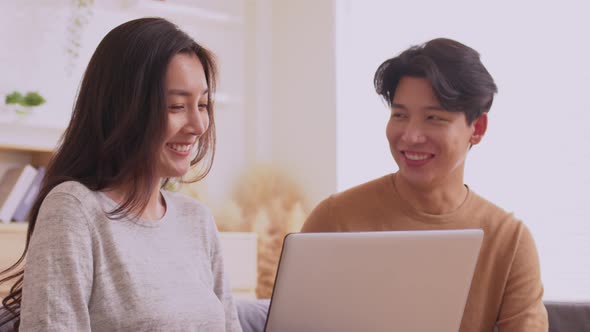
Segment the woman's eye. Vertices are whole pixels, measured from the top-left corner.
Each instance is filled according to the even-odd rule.
[[[169,109],[176,110],[180,110],[184,109],[184,105],[173,105],[169,107],[171,108]]]
[[[206,103],[202,103],[204,104],[199,104],[199,108],[209,109],[208,108],[209,105]]]
[[[392,117],[397,118],[401,118],[405,117],[405,114],[397,112],[393,112],[395,113],[392,113]]]

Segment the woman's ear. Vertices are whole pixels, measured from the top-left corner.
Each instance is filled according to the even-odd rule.
[[[486,112],[484,112],[477,118],[476,118],[472,124],[474,126],[474,130],[470,139],[471,146],[479,143],[485,134],[487,127],[488,118]]]

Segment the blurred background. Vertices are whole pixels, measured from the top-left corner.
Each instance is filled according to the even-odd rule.
[[[590,63],[588,1],[499,1],[484,3],[470,1],[300,0],[0,0],[0,97],[15,91],[38,91],[47,101],[24,116],[0,102],[0,147],[24,145],[52,149],[68,122],[75,95],[88,60],[103,36],[116,25],[137,17],[158,16],[170,19],[218,56],[220,71],[217,101],[218,149],[213,169],[204,182],[183,186],[180,190],[205,202],[214,212],[220,231],[252,232],[258,235],[258,297],[269,297],[282,238],[286,232],[297,231],[312,208],[328,195],[397,170],[384,135],[389,111],[373,90],[373,72],[384,60],[411,46],[438,37],[453,38],[476,49],[499,87],[484,140],[469,153],[465,182],[476,192],[512,212],[530,227],[538,246],[547,300],[590,300],[590,219],[589,215],[590,159]],[[20,151],[0,148],[0,172],[27,159]]]

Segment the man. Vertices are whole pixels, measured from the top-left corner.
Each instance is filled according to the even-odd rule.
[[[460,331],[491,331],[497,326],[500,331],[548,331],[547,312],[542,302],[543,288],[540,276],[539,260],[533,238],[525,225],[511,214],[476,194],[464,184],[464,169],[466,156],[471,147],[481,142],[486,131],[488,115],[497,89],[493,79],[481,62],[476,51],[458,42],[447,39],[436,39],[419,46],[410,48],[399,55],[384,62],[376,71],[374,82],[377,93],[382,96],[391,108],[391,114],[386,131],[390,149],[399,171],[331,196],[320,203],[311,214],[302,228],[302,232],[326,232],[454,229],[482,228],[484,232],[484,238],[462,321]]]

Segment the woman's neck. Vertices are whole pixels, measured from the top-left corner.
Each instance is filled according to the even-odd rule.
[[[142,213],[136,209],[129,212],[143,219],[153,221],[159,220],[165,215],[166,209],[166,203],[160,192],[160,181],[157,181],[151,191],[149,199]],[[126,198],[126,194],[128,190],[126,186],[119,186],[105,191],[106,195],[115,202],[121,206]]]

